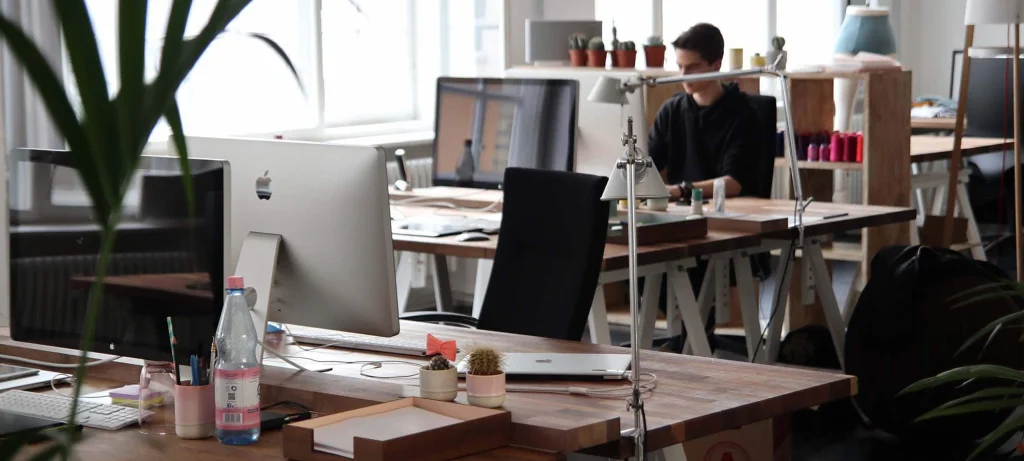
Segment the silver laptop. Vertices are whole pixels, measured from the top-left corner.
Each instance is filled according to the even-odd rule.
[[[551,378],[555,377],[601,379],[625,379],[631,362],[630,354],[579,354],[557,353],[507,353],[505,357],[505,373],[511,377],[540,377]],[[464,377],[468,364],[468,354],[457,365],[459,375]]]

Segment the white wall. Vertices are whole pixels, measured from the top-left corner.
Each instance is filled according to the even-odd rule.
[[[506,24],[505,34],[506,38],[506,63],[508,68],[525,65],[525,20],[530,19],[571,20],[576,19],[593,19],[595,15],[595,0],[506,0],[506,8],[505,12]]]
[[[948,96],[952,50],[963,48],[965,29],[963,22],[966,0],[890,0],[899,13],[899,24],[894,24],[899,30],[898,35],[900,42],[900,61],[913,71],[913,97],[928,95]],[[1009,43],[1007,39],[1007,27],[987,25],[975,27],[974,46],[1005,46]]]

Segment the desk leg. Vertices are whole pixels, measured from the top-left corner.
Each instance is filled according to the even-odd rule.
[[[666,283],[666,309],[667,331],[669,337],[673,337],[681,334],[682,332],[681,320],[672,285],[670,283]]]
[[[723,258],[712,258],[708,266],[715,265],[714,278],[714,284],[715,296],[714,303],[716,315],[716,324],[724,324],[730,321],[731,312],[729,259]],[[702,312],[703,318],[708,318],[706,313]]]
[[[781,337],[781,333],[784,327],[784,319],[791,279],[795,263],[795,255],[791,255],[795,243],[787,241],[782,244],[779,261],[774,272],[777,284],[773,293],[773,299],[778,298],[771,307],[771,316],[769,320],[769,335],[766,341],[765,358],[767,363],[774,363],[778,356]]]
[[[700,307],[694,295],[693,289],[686,270],[682,264],[671,267],[668,278],[673,288],[687,335],[687,341],[692,347],[695,354],[704,357],[711,357],[711,350],[709,341],[705,331],[705,327]],[[713,274],[706,274],[705,280]],[[709,271],[714,266],[709,264]]]
[[[435,299],[436,305],[439,312],[452,312],[452,298],[447,261],[446,257],[442,255],[431,255],[433,260],[435,269],[433,278]]]
[[[608,345],[610,342],[610,328],[608,322],[605,299],[604,295],[603,284],[599,284],[595,293],[588,319],[588,328],[591,343]]]
[[[759,301],[748,256],[744,253],[732,256],[732,262],[735,272],[742,318],[749,359],[754,359],[754,355],[760,344],[761,327],[759,320]],[[764,353],[759,356],[764,360]]]
[[[987,261],[984,248],[977,223],[970,202],[965,182],[959,182],[957,186],[957,195],[956,199],[961,213],[967,221],[967,241],[971,246],[970,250],[973,258],[979,261]]]
[[[416,254],[408,251],[399,252],[399,259],[396,270],[396,275],[399,313],[405,313],[408,304],[408,300],[411,290],[413,274],[416,263]]]
[[[641,314],[640,347],[648,350],[653,348],[653,338],[660,297],[661,273],[653,275],[649,275],[644,278],[645,282],[641,302]]]
[[[838,357],[841,367],[845,370],[845,323],[837,302],[828,269],[821,250],[820,244],[817,240],[813,240],[803,247],[803,256],[810,264],[817,285],[819,297]]]
[[[477,265],[474,292],[472,314],[473,317],[479,319],[488,285],[493,264],[493,260],[487,259],[476,259]]]

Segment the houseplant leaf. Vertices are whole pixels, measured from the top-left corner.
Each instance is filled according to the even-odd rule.
[[[914,383],[902,390],[899,395],[903,395],[935,387],[946,384],[959,383],[972,379],[985,378],[999,379],[1017,381],[1024,381],[1024,372],[1003,366],[983,364],[985,365],[974,365],[961,367],[943,372],[933,377],[924,379]]]

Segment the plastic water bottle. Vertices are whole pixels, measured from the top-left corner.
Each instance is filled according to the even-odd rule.
[[[244,282],[241,276],[227,277],[227,293],[215,338],[217,354],[214,370],[214,377],[216,409],[216,437],[221,443],[231,445],[247,445],[257,441],[260,434],[260,392],[259,388],[260,366],[256,356],[257,334],[244,295]]]

